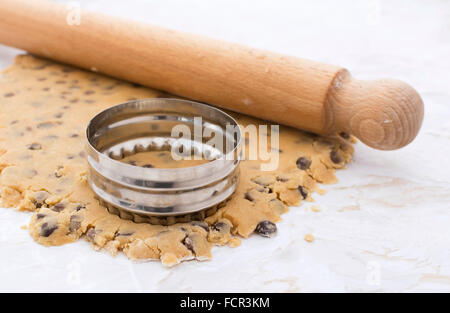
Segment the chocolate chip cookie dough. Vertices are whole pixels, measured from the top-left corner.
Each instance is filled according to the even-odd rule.
[[[125,157],[119,160],[120,161],[132,165],[147,168],[180,168],[196,166],[207,163],[209,161],[203,158],[198,160],[192,159],[185,159],[177,160],[173,159],[170,151],[163,150],[159,151],[151,151],[139,152],[135,154]]]
[[[134,99],[167,96],[159,92],[27,55],[17,57],[14,65],[0,76],[0,182],[2,206],[33,212],[29,228],[30,234],[38,243],[49,246],[69,243],[84,237],[97,250],[103,249],[114,255],[121,250],[131,260],[159,260],[168,267],[189,259],[206,260],[211,258],[211,246],[216,245],[238,246],[240,237],[247,237],[254,233],[271,238],[277,231],[276,224],[281,218],[281,214],[288,211],[288,206],[297,205],[303,201],[312,201],[312,193],[318,190],[317,183],[332,183],[336,181],[334,172],[350,161],[353,151],[351,137],[345,134],[331,138],[323,138],[286,127],[280,126],[280,158],[278,170],[262,173],[259,160],[246,160],[241,163],[241,180],[236,194],[214,214],[204,220],[165,226],[131,222],[109,213],[94,196],[86,181],[87,166],[84,151],[84,133],[87,122],[97,113],[112,105]],[[126,160],[136,166],[158,166],[160,156],[154,155],[144,157],[136,155]],[[239,124],[268,124],[263,121],[233,113]],[[271,133],[259,135],[270,137]]]

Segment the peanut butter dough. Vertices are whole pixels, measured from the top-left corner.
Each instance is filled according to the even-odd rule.
[[[289,206],[312,200],[312,193],[319,190],[316,183],[332,183],[336,181],[334,171],[350,161],[353,150],[351,143],[353,139],[346,134],[332,138],[324,138],[286,127],[280,127],[280,160],[278,170],[270,172],[261,172],[260,161],[242,161],[241,166],[241,180],[235,195],[213,215],[204,220],[167,226],[134,223],[109,213],[94,196],[86,182],[86,164],[84,150],[84,133],[87,122],[98,112],[113,105],[133,99],[167,96],[160,92],[55,63],[28,55],[16,57],[15,64],[0,76],[0,184],[2,205],[33,213],[28,229],[34,240],[43,245],[60,245],[75,241],[82,237],[90,241],[95,249],[104,249],[113,255],[122,250],[130,260],[160,260],[165,266],[172,266],[182,261],[191,259],[204,260],[211,259],[211,245],[239,246],[239,237],[247,237],[255,232],[271,238],[276,232],[276,223]],[[128,158],[138,166],[158,166],[158,157],[153,155],[150,163],[136,155]],[[269,123],[233,113],[240,125]]]

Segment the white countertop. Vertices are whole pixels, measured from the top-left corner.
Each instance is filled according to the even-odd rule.
[[[338,172],[339,184],[326,186],[327,192],[324,196],[315,195],[316,205],[322,208],[322,212],[304,211],[312,205],[305,204],[284,215],[276,239],[267,239],[255,236],[243,241],[240,248],[213,248],[213,260],[206,262],[187,262],[168,270],[158,262],[134,264],[121,255],[114,258],[103,252],[94,252],[84,240],[64,246],[47,248],[36,244],[21,226],[28,223],[30,214],[0,208],[0,291],[154,291],[158,292],[181,291],[281,291],[301,292],[324,291],[396,291],[400,292],[423,291],[450,291],[450,1],[421,1],[268,1],[213,0],[206,1],[158,0],[83,0],[82,6],[151,23],[343,66],[349,69],[359,79],[390,77],[407,81],[419,91],[425,103],[425,118],[422,130],[415,141],[401,150],[389,152],[376,151],[357,143],[353,162],[344,170]],[[0,66],[4,68],[10,64],[17,51],[0,45]],[[316,239],[312,244],[302,240],[306,233],[312,233]]]

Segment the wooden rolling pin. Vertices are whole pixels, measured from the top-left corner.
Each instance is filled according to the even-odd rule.
[[[423,118],[423,103],[418,93],[406,83],[389,79],[370,81],[354,80],[346,69],[298,58],[250,48],[217,40],[192,35],[81,10],[80,26],[70,22],[71,14],[77,14],[64,6],[47,1],[31,0],[0,0],[0,43],[26,50],[34,54],[127,80],[214,105],[324,135],[340,132],[349,132],[371,147],[384,150],[397,149],[410,143],[419,131]]]

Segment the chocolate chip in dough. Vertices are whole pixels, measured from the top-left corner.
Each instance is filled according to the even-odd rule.
[[[64,175],[61,172],[61,170],[65,167],[61,166],[58,166],[54,173],[55,177],[58,178],[62,177]]]
[[[286,177],[279,176],[278,178],[277,176],[277,181],[282,182],[287,182],[290,180]]]
[[[95,94],[95,91],[93,90],[87,90],[87,92],[86,90],[84,94],[86,95],[90,95]]]
[[[192,239],[188,237],[190,236],[186,236],[182,242],[185,247],[193,253],[195,254],[193,241],[192,240]]]
[[[302,196],[303,200],[307,198],[308,195],[307,191],[304,187],[300,186],[298,186],[298,190]]]
[[[83,210],[81,209],[86,209],[86,205],[82,204],[80,204],[76,206],[75,210],[78,211]]]
[[[276,223],[275,225],[273,222],[266,220],[264,220],[258,224],[255,230],[259,235],[266,237],[272,237],[277,231]]]
[[[42,237],[48,237],[59,227],[56,225],[50,225],[47,223],[43,223],[41,227],[41,229],[39,235]]]
[[[86,236],[88,239],[89,240],[93,242],[95,238],[96,234],[96,230],[93,228],[92,228],[88,230],[86,234]]]
[[[39,143],[34,143],[30,144],[26,147],[30,150],[41,150],[42,147],[41,146]]]
[[[255,200],[251,195],[250,192],[246,192],[244,196],[244,198],[252,202]]]
[[[262,193],[270,193],[270,188],[266,187],[260,187],[253,190],[257,190],[255,191]]]
[[[12,93],[8,93],[4,94],[4,97],[9,98],[9,97],[13,97],[15,94],[11,92]]]
[[[230,228],[228,224],[223,222],[218,222],[212,226],[212,229],[219,232],[222,232]]]
[[[59,138],[58,136],[54,135],[47,135],[49,136],[45,136],[44,139],[47,140],[55,140]]]
[[[150,164],[146,164],[141,167],[148,168],[153,168],[154,166]]]
[[[36,219],[41,219],[45,217],[46,217],[46,215],[41,213],[39,213],[36,215]]]
[[[77,231],[81,226],[81,217],[77,215],[72,215],[70,218],[69,227],[69,231],[72,232],[72,233]]]
[[[342,137],[342,138],[347,140],[350,139],[350,134],[346,132],[342,132],[338,134]]]
[[[311,162],[311,160],[306,157],[299,157],[296,162],[297,167],[302,170],[306,170],[310,168]]]
[[[125,232],[123,233],[118,233],[117,232],[116,237],[122,236],[123,237],[130,236],[134,234],[134,232]]]
[[[56,203],[53,207],[52,209],[51,207],[52,210],[59,213],[60,212],[64,210],[65,206],[63,203]]]
[[[39,191],[35,193],[33,197],[34,198],[32,201],[36,208],[38,209],[42,207],[45,203],[45,200],[48,198],[49,194],[48,192],[44,191]]]
[[[343,161],[337,150],[332,150],[330,153],[330,158],[333,163],[338,164],[343,162]]]
[[[80,136],[77,134],[73,134],[69,137],[74,138],[76,138]]]
[[[202,228],[207,232],[209,232],[209,226],[206,222],[202,221],[195,221],[191,222],[192,227],[193,226],[197,226]]]
[[[55,125],[51,122],[41,122],[43,123],[39,123],[37,126],[38,129],[47,129],[52,127]]]

